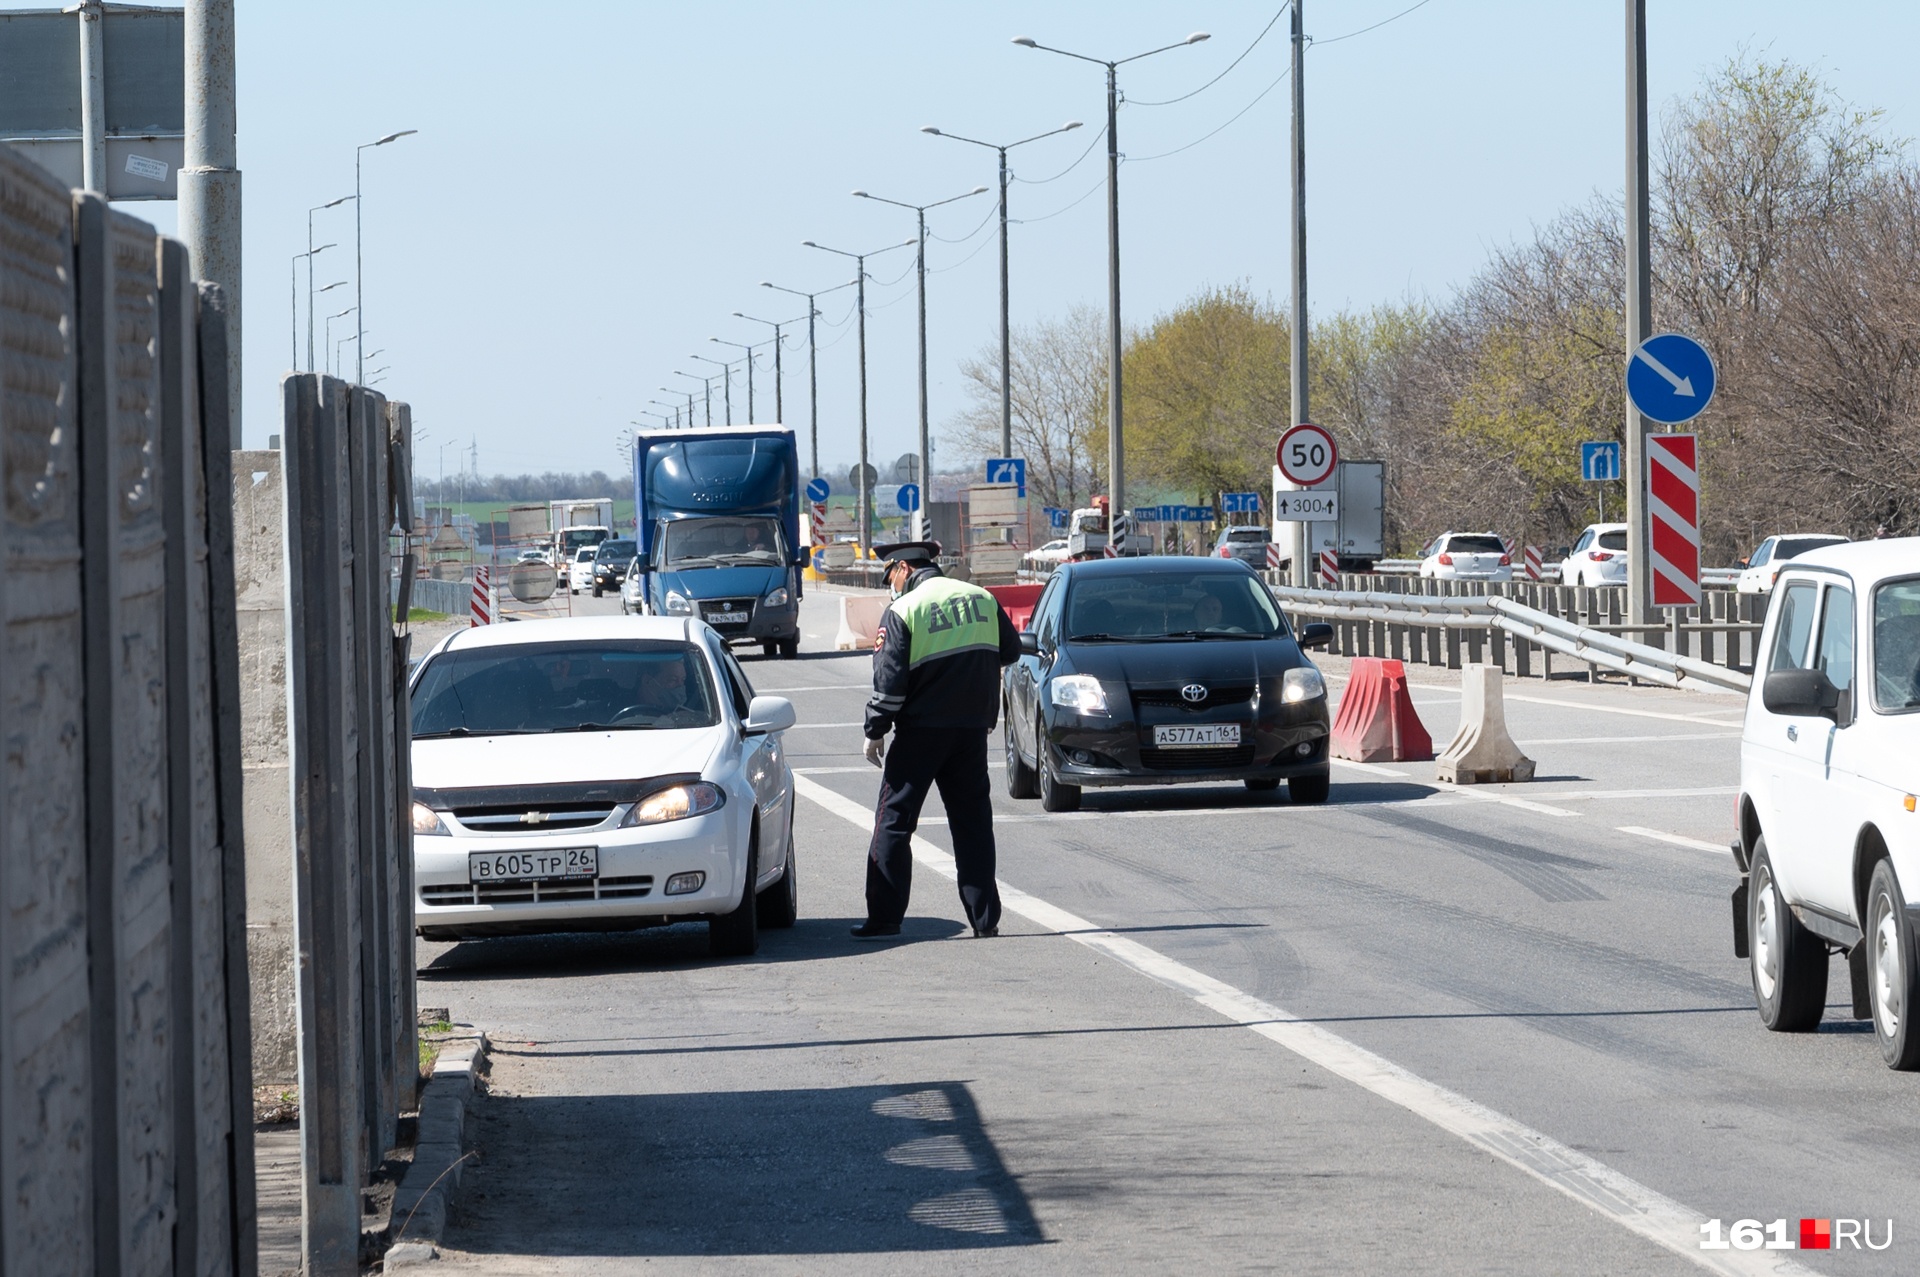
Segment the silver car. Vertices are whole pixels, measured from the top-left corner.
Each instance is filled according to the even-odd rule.
[[[621,611],[626,615],[646,615],[645,598],[645,578],[642,573],[640,559],[636,556],[630,563],[620,586]]]
[[[1212,553],[1217,557],[1238,559],[1258,571],[1267,568],[1267,548],[1271,540],[1271,529],[1261,526],[1241,526],[1223,529]]]

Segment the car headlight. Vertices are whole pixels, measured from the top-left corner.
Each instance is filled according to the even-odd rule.
[[[1289,704],[1298,703],[1324,696],[1326,692],[1325,681],[1317,668],[1310,665],[1287,670],[1283,676],[1282,691],[1282,701]]]
[[[719,787],[706,781],[673,786],[653,794],[634,805],[622,823],[622,827],[634,827],[668,822],[705,814],[724,806],[725,794]]]
[[[691,616],[693,610],[690,602],[687,598],[676,591],[670,590],[666,593],[664,605],[666,614],[670,615]]]
[[[1108,711],[1106,696],[1102,684],[1095,676],[1081,674],[1059,676],[1051,681],[1049,694],[1052,705],[1090,715],[1106,715]]]
[[[450,832],[439,814],[422,803],[415,801],[411,809],[411,827],[413,835],[433,835],[450,836]]]
[[[775,589],[766,595],[763,601],[765,606],[772,607],[785,607],[789,600],[789,591],[783,586]]]

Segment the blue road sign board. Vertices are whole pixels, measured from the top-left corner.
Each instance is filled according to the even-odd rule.
[[[1206,506],[1181,506],[1180,511],[1179,521],[1191,523],[1211,523],[1214,519],[1215,513],[1212,507]]]
[[[1580,462],[1583,481],[1594,482],[1614,481],[1621,477],[1621,444],[1613,441],[1587,441],[1580,444]]]
[[[918,508],[920,501],[920,490],[917,484],[907,483],[899,486],[896,498],[899,508],[904,512],[911,512]]]
[[[830,495],[831,490],[829,482],[824,478],[815,477],[807,484],[806,493],[810,502],[819,503],[827,501]]]
[[[1066,528],[1071,513],[1067,508],[1053,507],[1043,507],[1043,512],[1047,517],[1050,527],[1057,528]]]
[[[1247,492],[1243,493],[1223,493],[1223,512],[1228,513],[1257,513],[1261,510],[1260,494],[1256,492]]]
[[[1651,337],[1642,343],[1629,360],[1626,375],[1626,390],[1635,408],[1645,416],[1663,424],[1677,424],[1691,420],[1706,408],[1714,393],[1717,378],[1714,363],[1702,345],[1691,338],[1669,332]]]
[[[995,458],[985,461],[986,481],[990,484],[1013,484],[1017,486],[1019,497],[1025,497],[1026,462],[1024,458]]]

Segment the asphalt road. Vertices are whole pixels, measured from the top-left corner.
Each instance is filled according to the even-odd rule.
[[[1728,923],[1739,700],[1578,682],[1508,684],[1509,725],[1540,766],[1534,784],[1454,790],[1432,783],[1432,764],[1339,767],[1326,807],[1224,787],[1088,791],[1083,812],[1057,816],[996,794],[1001,879],[1013,890],[1001,939],[973,941],[941,864],[948,834],[930,809],[904,943],[854,944],[875,771],[858,757],[867,657],[831,654],[833,595],[808,598],[802,661],[748,661],[757,690],[793,697],[802,921],[747,961],[707,959],[703,928],[421,946],[422,998],[488,1030],[496,1044],[493,1089],[477,1128],[483,1160],[467,1179],[447,1238],[451,1271],[609,1273],[652,1268],[859,1272],[973,1270],[1537,1273],[1759,1272],[1890,1273],[1920,1270],[1915,1078],[1883,1069],[1869,1026],[1848,1019],[1844,965],[1834,963],[1829,1020],[1816,1035],[1772,1035],[1761,1029]],[[1700,1222],[1783,1219],[1796,1239],[1801,1217],[1868,1220],[1879,1252],[1701,1251]],[[1452,733],[1458,701],[1446,674],[1414,671],[1416,705],[1437,742]]]

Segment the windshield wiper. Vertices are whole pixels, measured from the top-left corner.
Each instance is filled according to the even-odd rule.
[[[476,731],[463,726],[459,726],[440,732],[412,734],[411,739],[416,741],[452,737],[498,736],[529,734],[541,734],[540,729],[497,729]]]
[[[670,559],[667,566],[670,570],[681,567],[701,565],[717,565],[718,560],[711,556],[690,556],[690,557]]]
[[[1255,640],[1272,636],[1248,632],[1233,632],[1202,630],[1183,630],[1155,637],[1170,639],[1205,640]]]
[[[758,563],[765,563],[778,562],[777,555],[771,551],[751,551],[739,553],[716,556],[723,561],[728,562],[748,561]]]

